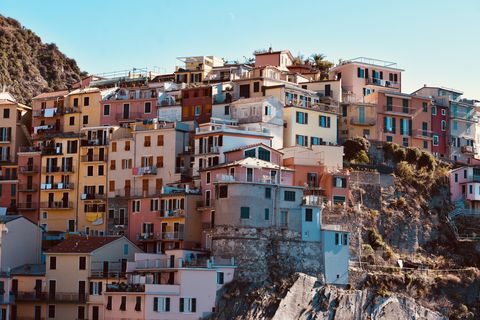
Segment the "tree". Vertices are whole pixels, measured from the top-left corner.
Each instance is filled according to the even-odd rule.
[[[344,149],[345,159],[348,161],[356,160],[358,158],[360,151],[364,151],[366,155],[368,151],[370,146],[370,142],[364,138],[359,137],[351,139],[350,139],[344,142]]]
[[[315,53],[311,55],[309,59],[312,66],[318,70],[323,74],[327,74],[330,68],[334,65],[332,61],[325,60],[326,56],[323,54],[319,53]]]
[[[422,152],[422,153],[418,160],[418,167],[421,168],[425,167],[426,168],[430,171],[433,171],[435,168],[436,164],[436,160],[433,156],[433,155],[427,152]]]
[[[294,56],[293,62],[292,60],[293,65],[300,65],[304,64],[306,60],[305,59],[303,54],[299,53],[295,58]]]
[[[421,151],[417,148],[407,148],[406,151],[406,161],[411,164],[416,164],[418,160],[421,155]]]

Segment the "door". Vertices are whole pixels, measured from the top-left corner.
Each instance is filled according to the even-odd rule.
[[[100,148],[99,151],[99,161],[105,161],[105,150],[104,148]]]
[[[91,147],[89,150],[88,148],[87,155],[87,161],[93,161],[93,150]]]
[[[84,281],[79,281],[79,286],[78,291],[79,297],[79,301],[85,301],[85,296],[86,282]]]
[[[55,299],[56,291],[56,281],[54,280],[49,280],[49,299],[53,300]]]
[[[331,85],[325,85],[325,96],[330,97],[331,95]]]
[[[35,306],[34,313],[34,319],[37,320],[41,320],[41,306]]]
[[[109,272],[109,263],[108,261],[104,261],[103,264],[103,273],[104,277],[108,277],[107,276]]]
[[[123,119],[129,119],[129,104],[124,104],[123,107]]]
[[[130,192],[131,188],[130,184],[130,180],[125,180],[125,196],[128,196],[126,197],[130,196]]]
[[[18,279],[13,279],[12,282],[12,287],[11,289],[12,293],[16,295],[18,291]]]
[[[63,193],[62,202],[63,208],[68,208],[68,199],[69,201],[68,193]]]
[[[92,320],[99,320],[99,307],[97,306],[93,306],[92,311]]]
[[[170,257],[170,267],[173,268],[175,267],[175,257],[176,256],[172,255]]]
[[[168,224],[166,223],[162,223],[161,228],[162,235],[162,239],[166,239],[167,235],[167,228]]]
[[[42,287],[42,281],[41,279],[37,279],[35,282],[35,296],[37,299],[41,297]]]
[[[359,123],[364,124],[365,122],[365,107],[363,106],[359,106],[358,110],[359,114]]]
[[[28,176],[27,179],[27,188],[28,190],[32,190],[33,186],[33,178],[32,176]]]
[[[211,211],[211,224],[210,228],[213,228],[215,224],[215,211]]]
[[[248,84],[244,84],[246,85],[240,85],[240,97],[247,98],[251,97],[250,96],[250,85]]]

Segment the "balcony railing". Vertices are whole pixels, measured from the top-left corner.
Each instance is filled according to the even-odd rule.
[[[40,189],[43,190],[69,190],[74,189],[74,183],[55,183],[51,184],[43,183],[40,185]]]
[[[102,162],[106,161],[106,157],[105,156],[95,155],[84,155],[82,156],[81,157],[81,161],[84,162],[98,162],[98,161]]]
[[[400,89],[400,83],[388,80],[386,80],[375,78],[366,78],[366,82],[368,85],[372,85],[385,87],[390,88]]]
[[[42,171],[46,173],[71,173],[75,172],[73,166],[47,166],[42,168]]]
[[[7,175],[4,175],[0,176],[0,181],[16,180],[18,179],[17,175],[11,174]]]
[[[163,240],[183,240],[184,238],[184,232],[182,231],[176,231],[172,232],[158,232],[142,233],[138,233],[137,236],[137,240],[142,241]]]
[[[128,198],[133,197],[148,197],[157,196],[162,194],[162,190],[160,189],[154,189],[144,190],[141,188],[126,188],[124,189],[116,189],[113,193],[113,197],[124,197]],[[111,197],[113,192],[109,192],[109,197]]]
[[[10,143],[11,141],[11,136],[9,135],[0,135],[0,143]]]
[[[74,302],[85,303],[87,300],[87,294],[85,293],[65,292],[56,292],[55,294],[51,293],[47,293],[47,300],[53,302]]]
[[[39,169],[38,166],[32,165],[29,165],[25,166],[20,166],[19,168],[21,173],[38,173]]]
[[[390,113],[404,115],[413,116],[416,110],[412,108],[408,107],[393,105],[384,105],[384,107],[383,109],[384,113]]]
[[[183,240],[184,238],[184,232],[182,231],[178,231],[174,232],[162,232],[161,235],[162,240]]]
[[[45,209],[69,209],[73,208],[73,202],[71,201],[52,201],[50,202],[41,202],[40,207],[40,208]]]
[[[149,175],[153,175],[157,174],[157,167],[155,166],[146,166],[144,167],[136,167],[132,169],[132,171],[133,175],[138,176]]]
[[[185,213],[184,209],[177,209],[173,210],[160,210],[158,214],[158,218],[171,218],[184,217]]]
[[[476,152],[476,148],[473,146],[462,146],[461,148],[461,152],[465,154],[475,154]]]
[[[372,117],[358,118],[360,117],[351,117],[350,120],[350,124],[354,125],[363,126],[372,126],[376,124],[377,120],[376,118]]]
[[[37,146],[24,146],[19,148],[19,152],[40,152],[41,150],[41,148]]]
[[[38,185],[36,184],[20,184],[18,188],[19,191],[22,192],[34,192],[38,190]]]
[[[24,202],[26,203],[17,203],[16,207],[17,207],[18,210],[34,210],[38,209],[38,204],[36,203]]]
[[[304,196],[302,200],[302,205],[311,206],[322,206],[323,204],[323,197],[319,196],[311,195],[307,196]]]
[[[107,284],[106,288],[106,292],[145,292],[145,285],[143,284],[133,284],[122,283],[118,284]]]
[[[15,293],[14,294],[16,301],[41,301],[45,301],[47,297],[47,293],[45,292],[39,292],[33,291],[29,292],[19,291]]]
[[[129,114],[127,115],[122,114],[124,113],[119,113],[115,114],[115,120],[121,121],[122,120],[131,120],[140,119],[146,115],[145,113],[137,112],[129,112]],[[150,115],[149,113],[148,115]]]
[[[413,135],[418,138],[433,138],[434,134],[434,132],[432,131],[419,129],[415,129],[414,131],[413,129]]]
[[[161,235],[162,234],[153,232],[149,232],[147,233],[137,233],[137,237],[136,235],[137,240],[142,241],[160,240],[162,239]]]
[[[456,111],[458,112],[451,111],[450,114],[451,118],[456,120],[468,122],[477,123],[479,122],[479,118],[476,116],[475,112],[468,112]]]
[[[106,199],[106,194],[90,193],[82,193],[81,196],[81,200],[92,200],[99,199],[101,200]]]
[[[91,140],[85,139],[81,140],[80,146],[82,147],[97,146],[106,146],[109,144],[109,140],[107,139],[103,139],[103,138],[101,139],[89,139]]]
[[[43,155],[62,155],[62,148],[60,147],[45,147],[41,149],[42,156]]]

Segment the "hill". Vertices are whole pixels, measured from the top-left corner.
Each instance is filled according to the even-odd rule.
[[[75,60],[69,58],[60,51],[54,43],[46,44],[32,31],[22,26],[17,20],[0,15],[0,92],[3,86],[5,90],[13,94],[17,101],[28,104],[34,96],[40,93],[57,90],[65,88],[67,83],[73,83],[79,80],[82,74]]]

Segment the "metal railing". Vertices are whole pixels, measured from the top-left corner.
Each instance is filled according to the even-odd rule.
[[[350,124],[354,125],[367,126],[372,126],[376,124],[377,120],[376,118],[372,117],[366,117],[362,119],[361,119],[358,117],[351,117],[350,120]]]
[[[106,146],[109,144],[109,140],[107,139],[93,139],[87,140],[89,139],[82,139],[80,145],[81,147],[96,146]]]
[[[391,113],[407,115],[412,115],[414,114],[416,110],[414,108],[401,106],[395,105],[384,105],[383,111],[386,113]]]
[[[47,296],[47,292],[34,291],[28,292],[30,291],[19,291],[14,293],[14,294],[16,301],[42,301],[46,300]]]
[[[69,209],[73,208],[73,202],[71,201],[52,201],[50,202],[41,202],[40,204],[40,208],[45,209]]]
[[[146,115],[145,113],[139,112],[129,112],[129,114],[128,115],[124,115],[122,111],[121,113],[119,113],[115,114],[115,120],[132,120],[139,119]],[[150,115],[149,113],[148,115]]]
[[[38,190],[38,185],[36,184],[21,184],[18,186],[18,190],[21,192],[34,192]]]
[[[82,156],[81,157],[81,162],[98,162],[96,161],[105,162],[106,160],[106,156],[94,155],[84,155]]]
[[[74,183],[55,183],[51,184],[43,183],[40,185],[40,189],[43,190],[69,190],[74,189]]]
[[[26,203],[17,203],[16,206],[18,210],[36,210],[38,207],[38,203],[28,202],[24,202]]]
[[[26,165],[28,166],[21,166],[19,167],[19,171],[22,173],[38,173],[39,168],[37,167],[39,166],[30,165]]]
[[[70,173],[74,173],[74,166],[45,166],[47,167],[42,167],[42,171],[46,173],[66,173],[66,172]]]
[[[373,85],[391,88],[399,89],[400,87],[400,83],[388,80],[386,80],[375,78],[366,78],[366,83],[369,85]]]
[[[158,218],[169,218],[180,217],[184,217],[185,213],[184,209],[175,209],[173,210],[160,210],[158,214]]]
[[[87,300],[87,295],[86,293],[70,292],[57,292],[54,294],[49,292],[47,295],[47,299],[48,301],[57,302],[76,302],[85,303]]]

